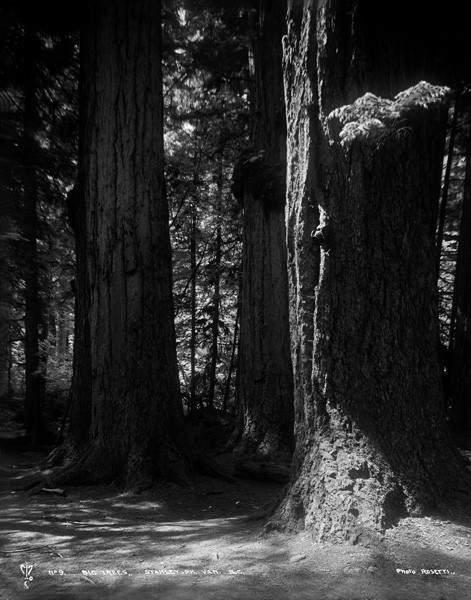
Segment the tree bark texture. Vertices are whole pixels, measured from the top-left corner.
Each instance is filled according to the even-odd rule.
[[[252,39],[254,62],[254,88],[252,94],[252,135],[253,151],[243,158],[234,174],[234,191],[242,202],[244,211],[243,264],[237,390],[238,417],[237,452],[265,459],[289,458],[293,448],[293,389],[289,339],[288,304],[284,211],[286,180],[285,146],[286,136],[283,90],[281,41],[285,28],[286,2],[278,0],[272,4],[264,1],[259,3]]]
[[[82,330],[83,335],[90,335],[91,379],[91,454],[86,465],[100,479],[119,478],[130,486],[158,475],[184,479],[186,462],[182,407],[179,391],[173,312],[171,261],[167,206],[164,192],[161,51],[161,3],[151,0],[99,0],[90,4],[83,45],[84,91],[83,193],[86,225],[86,271],[89,288],[88,324]]]
[[[471,425],[471,132],[468,138],[467,161],[464,185],[463,202],[456,269],[455,275],[453,304],[455,316],[453,326],[452,371],[450,379],[451,411],[451,426],[458,431],[471,431]]]
[[[296,445],[291,486],[269,527],[305,528],[322,539],[358,541],[388,527],[401,518],[439,500],[461,477],[456,456],[449,442],[444,415],[438,359],[437,293],[434,272],[434,241],[446,120],[439,91],[431,89],[426,108],[420,106],[421,85],[392,102],[373,96],[372,92],[398,91],[396,86],[409,78],[404,72],[395,83],[387,65],[394,63],[389,55],[382,78],[374,82],[367,62],[362,65],[354,62],[369,48],[362,1],[351,3],[353,12],[347,16],[342,2],[291,2],[288,13],[288,34],[283,52],[288,123],[287,216],[288,261],[295,395],[295,427]],[[330,112],[358,98],[355,104]],[[384,52],[393,51],[387,43]]]

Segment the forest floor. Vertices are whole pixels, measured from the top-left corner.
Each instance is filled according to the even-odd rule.
[[[71,487],[64,490],[65,496],[46,492],[32,494],[14,490],[15,480],[36,464],[45,454],[2,444],[0,439],[0,600],[34,599],[43,600],[316,600],[471,600],[471,519],[462,516],[438,515],[404,519],[375,544],[350,546],[321,544],[304,534],[263,533],[263,522],[255,519],[261,507],[276,498],[283,488],[281,484],[243,480],[227,482],[198,476],[193,492],[163,482],[153,489],[136,495],[113,486]]]

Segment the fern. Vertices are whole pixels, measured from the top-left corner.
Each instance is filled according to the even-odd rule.
[[[341,146],[347,146],[357,139],[377,138],[377,134],[384,134],[386,130],[390,130],[412,110],[416,108],[426,109],[444,103],[450,91],[446,86],[435,86],[425,81],[421,82],[397,94],[393,101],[376,96],[369,92],[359,98],[352,104],[341,106],[330,113],[327,120],[331,123],[338,122],[342,127],[339,135]]]

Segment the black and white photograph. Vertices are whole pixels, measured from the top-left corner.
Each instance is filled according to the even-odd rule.
[[[0,600],[471,600],[471,2],[426,0],[131,0],[0,0]]]

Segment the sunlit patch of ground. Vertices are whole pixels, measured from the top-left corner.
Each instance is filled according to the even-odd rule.
[[[239,485],[202,478],[197,482],[197,492],[193,493],[165,484],[139,495],[124,493],[112,486],[72,488],[66,490],[66,497],[49,494],[10,493],[7,474],[16,472],[3,454],[2,461],[4,468],[0,489],[1,532],[0,537],[0,600],[34,599],[39,600],[73,599],[96,600],[233,600],[471,600],[471,530],[468,522],[431,517],[405,520],[388,532],[383,541],[370,547],[318,544],[303,534],[288,536],[277,533],[261,537],[261,521],[249,521],[245,518],[280,492],[279,485],[243,482]],[[30,580],[24,574],[31,565]]]

